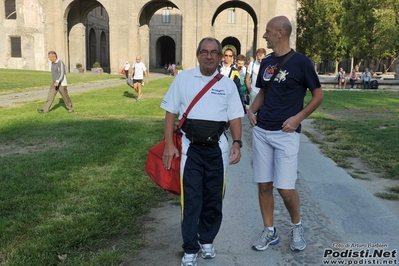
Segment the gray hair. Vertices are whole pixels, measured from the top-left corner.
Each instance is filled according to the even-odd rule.
[[[58,57],[55,51],[49,51],[48,54],[49,55],[51,54],[54,55],[57,59]]]
[[[200,53],[203,42],[207,41],[211,41],[216,42],[216,43],[218,47],[218,51],[220,55],[222,52],[222,46],[220,42],[216,39],[211,37],[206,37],[202,39],[199,44],[197,50],[196,54],[198,55]]]

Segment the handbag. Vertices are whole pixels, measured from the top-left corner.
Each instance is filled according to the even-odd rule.
[[[165,146],[165,137],[163,140],[152,147],[149,150],[144,170],[155,183],[164,189],[174,194],[181,194],[181,179],[180,166],[181,156],[177,158],[173,157],[170,169],[165,169],[162,159]],[[181,151],[182,134],[180,130],[184,123],[189,113],[193,107],[198,101],[216,82],[220,80],[224,76],[221,74],[217,74],[211,81],[207,83],[205,87],[199,92],[191,102],[186,111],[183,115],[177,126],[173,134],[173,141],[175,146],[179,151],[181,155]]]
[[[125,75],[126,72],[125,69],[122,69],[121,72],[121,74]]]

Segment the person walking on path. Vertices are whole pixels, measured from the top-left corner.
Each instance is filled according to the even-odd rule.
[[[130,65],[128,61],[126,61],[124,67],[124,68],[126,79],[128,79],[129,75],[129,71],[131,66]]]
[[[235,55],[233,50],[230,48],[226,48],[223,53],[224,60],[220,63],[219,68],[219,72],[223,75],[233,80],[237,87],[238,92],[240,93],[240,75],[238,69],[235,67],[234,62]],[[246,112],[245,108],[244,103],[242,103],[244,112]]]
[[[67,86],[67,81],[64,62],[58,59],[57,55],[55,51],[48,51],[48,57],[51,62],[52,83],[50,87],[45,105],[42,109],[36,110],[40,113],[48,113],[51,106],[58,91],[60,93],[68,110],[69,114],[74,111],[71,100],[68,93]]]
[[[136,58],[136,62],[134,63],[132,67],[133,69],[132,73],[131,78],[133,81],[133,88],[138,94],[137,100],[141,100],[142,94],[142,86],[145,75],[146,81],[146,83],[149,83],[148,74],[147,68],[143,62],[141,62],[141,57],[139,54]]]
[[[246,58],[245,55],[241,54],[240,53],[237,57],[237,60],[236,67],[239,73],[240,81],[240,86],[239,90],[241,99],[242,101],[244,112],[246,115],[247,105],[249,105],[249,93],[246,86],[245,82],[246,76],[246,71],[245,62]]]
[[[231,79],[222,76],[201,98],[193,107],[182,127],[182,140],[181,155],[173,143],[173,133],[175,126],[175,117],[178,113],[180,119],[193,99],[203,88],[210,81],[218,74],[218,65],[223,56],[220,42],[212,37],[202,39],[199,43],[196,54],[199,66],[193,69],[184,71],[177,75],[162,102],[161,107],[166,110],[165,119],[165,145],[163,160],[166,169],[170,168],[173,156],[181,157],[181,203],[182,211],[181,230],[183,242],[184,255],[181,262],[181,266],[197,266],[197,253],[201,249],[201,256],[205,259],[215,258],[216,254],[213,242],[220,228],[222,220],[222,202],[224,195],[226,183],[225,177],[228,164],[237,164],[241,157],[241,145],[242,128],[241,119],[244,115],[237,87]],[[227,124],[229,122],[233,143],[230,149],[227,138],[224,132]],[[202,129],[197,131],[198,124]],[[209,139],[214,140],[210,143]]]
[[[263,48],[259,48],[256,52],[256,60],[253,61],[248,65],[246,77],[246,84],[247,88],[250,93],[250,105],[252,104],[254,100],[260,89],[260,88],[256,87],[256,82],[260,65],[260,64],[262,60],[265,56],[267,51]]]
[[[297,176],[297,168],[301,126],[301,122],[313,112],[323,102],[323,93],[320,82],[310,59],[296,52],[280,70],[267,93],[264,89],[278,65],[292,49],[289,44],[292,26],[288,18],[284,16],[273,17],[267,24],[266,31],[263,36],[267,43],[267,47],[274,51],[262,60],[256,84],[261,89],[248,111],[248,117],[253,128],[253,181],[258,184],[258,196],[264,228],[258,239],[252,244],[252,248],[259,251],[267,249],[269,245],[273,245],[279,243],[279,237],[274,224],[274,207],[273,188],[277,189],[284,202],[285,206],[289,213],[291,221],[291,241],[290,246],[291,250],[304,250],[306,246],[300,212],[300,199],[295,187]],[[308,87],[313,97],[304,108],[303,106],[304,98]]]

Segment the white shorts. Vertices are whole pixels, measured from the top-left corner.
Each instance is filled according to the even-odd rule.
[[[285,133],[281,131],[271,131],[265,130],[256,126],[253,129],[253,181],[256,183],[262,183],[273,182],[274,187],[281,189],[295,189],[295,185],[297,177],[297,171],[298,155],[300,139],[300,133]]]

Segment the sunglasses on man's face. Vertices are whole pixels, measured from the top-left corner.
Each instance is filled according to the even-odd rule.
[[[223,56],[228,57],[233,57],[233,55],[228,55],[226,54]]]

